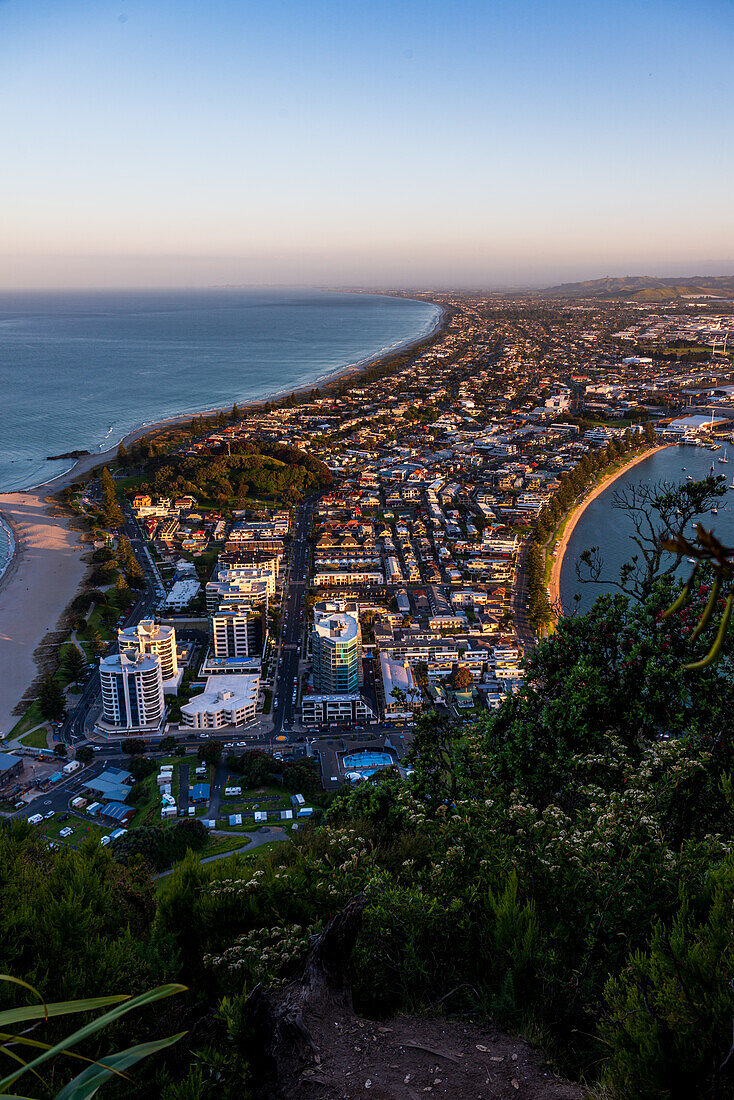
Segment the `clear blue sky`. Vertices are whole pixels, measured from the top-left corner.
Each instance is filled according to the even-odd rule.
[[[71,0],[0,0],[0,286],[199,285],[226,283],[462,285],[535,284],[605,273],[734,273],[734,148],[731,113],[734,96],[734,7],[731,0],[454,0]]]

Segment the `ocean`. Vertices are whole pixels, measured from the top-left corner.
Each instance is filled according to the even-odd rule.
[[[720,451],[688,446],[672,446],[658,452],[637,465],[611,485],[587,507],[572,533],[561,568],[560,587],[561,602],[565,613],[588,610],[597,596],[605,592],[620,591],[611,585],[579,583],[576,573],[576,562],[583,550],[598,545],[605,562],[604,575],[618,579],[620,566],[635,553],[636,548],[631,539],[632,522],[619,510],[612,507],[614,493],[626,484],[652,483],[663,480],[673,483],[684,482],[689,475],[698,481],[709,473],[713,462],[716,475],[725,475],[730,486],[734,472],[734,447],[724,445]],[[698,519],[708,529],[712,529],[729,547],[734,544],[734,491],[728,490],[719,502],[717,515],[706,513]],[[690,571],[690,565],[683,562],[680,568],[681,576]],[[728,457],[728,463],[719,462],[719,456]],[[579,601],[574,600],[576,593],[581,597]]]
[[[74,465],[70,460],[49,462],[46,457],[79,449],[100,452],[112,447],[130,430],[179,413],[191,413],[282,393],[320,379],[348,365],[361,363],[432,332],[441,313],[433,304],[388,296],[310,291],[259,291],[236,289],[215,289],[193,291],[0,293],[0,391],[3,395],[3,413],[0,419],[0,492],[29,488],[49,480]],[[8,554],[7,541],[0,529],[0,572]]]

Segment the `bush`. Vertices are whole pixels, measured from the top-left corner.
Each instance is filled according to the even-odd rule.
[[[111,847],[114,860],[127,865],[137,857],[142,857],[156,870],[166,869],[183,858],[189,849],[197,851],[204,847],[207,841],[207,830],[198,819],[186,819],[166,828],[156,825],[143,826],[131,829],[125,834],[114,841]]]
[[[696,906],[684,895],[680,909],[669,927],[659,921],[655,926],[649,951],[632,953],[623,972],[606,984],[605,995],[608,1011],[603,1018],[601,1033],[611,1050],[606,1076],[616,1095],[655,1100],[660,1097],[732,1096],[731,1077],[727,1083],[723,1066],[731,1047],[734,1000],[731,982],[734,971],[734,864],[730,864],[712,876],[705,906],[696,916]]]
[[[158,770],[158,766],[156,762],[147,757],[138,755],[130,758],[126,767],[136,781],[144,779]]]

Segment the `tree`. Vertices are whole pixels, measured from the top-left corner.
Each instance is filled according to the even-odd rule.
[[[76,685],[84,672],[86,668],[87,664],[86,660],[81,651],[73,642],[67,649],[64,655],[63,665],[63,669],[68,681]]]
[[[239,420],[240,416],[240,411],[236,403],[233,404],[230,417],[233,422]]]
[[[418,718],[409,760],[415,768],[414,783],[421,798],[436,811],[440,805],[452,804],[458,796],[463,737],[461,727],[433,711]]]
[[[161,739],[159,747],[162,752],[167,753],[172,752],[176,745],[176,739],[171,734]]]
[[[67,745],[63,742],[57,742],[54,746],[54,753],[57,757],[64,758],[67,756]]]
[[[616,587],[623,593],[640,602],[648,598],[658,580],[672,576],[680,564],[683,555],[667,553],[663,544],[668,540],[676,540],[684,536],[694,518],[708,511],[726,491],[726,478],[710,475],[704,479],[676,484],[663,480],[650,484],[627,485],[613,494],[612,507],[624,513],[632,528],[630,536],[638,550],[621,568],[618,580],[602,577],[604,562],[598,546],[590,547],[581,554],[576,566],[577,577],[581,583],[602,583]]]
[[[123,442],[121,442],[118,448],[117,459],[119,465],[124,468],[127,468],[129,461],[129,456],[126,448]]]
[[[104,467],[100,476],[100,484],[102,500],[102,507],[104,519],[108,527],[114,528],[121,527],[124,521],[123,515],[118,502],[113,478],[108,468]]]
[[[59,721],[63,718],[65,711],[65,702],[63,690],[60,684],[49,671],[43,680],[39,693],[39,708],[44,719],[50,721]]]
[[[469,669],[465,666],[459,665],[453,672],[451,676],[451,685],[454,689],[461,690],[465,689],[473,684],[473,678]]]
[[[121,743],[121,750],[124,755],[132,756],[145,753],[145,748],[144,743],[138,738],[132,737],[124,739]]]
[[[94,751],[92,745],[81,745],[76,750],[75,757],[81,764],[86,765],[90,763],[94,758]]]
[[[222,755],[222,751],[223,747],[220,741],[208,741],[199,747],[197,756],[200,761],[209,765],[217,765]]]

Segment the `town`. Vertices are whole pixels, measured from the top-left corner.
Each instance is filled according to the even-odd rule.
[[[261,804],[236,778],[237,755],[268,754],[274,772],[306,762],[312,795],[360,781],[389,766],[407,775],[416,719],[428,709],[461,724],[497,707],[523,683],[523,659],[558,611],[546,595],[556,552],[557,493],[586,457],[595,457],[599,469],[627,449],[674,441],[713,446],[731,438],[734,416],[727,343],[734,333],[732,305],[705,295],[665,302],[443,294],[424,295],[442,309],[441,327],[421,345],[303,394],[154,435],[120,454],[113,469],[66,492],[67,504],[89,520],[94,536],[92,591],[79,596],[73,631],[60,647],[60,672],[47,678],[30,714],[53,723],[34,727],[26,715],[7,736],[0,771],[5,809],[48,826],[55,843],[74,836],[76,818],[106,844],[143,822],[194,817],[232,846],[242,841],[241,829],[258,825],[278,840],[314,811],[297,788]],[[162,754],[142,807],[129,797],[137,778],[120,758],[135,751]]]

